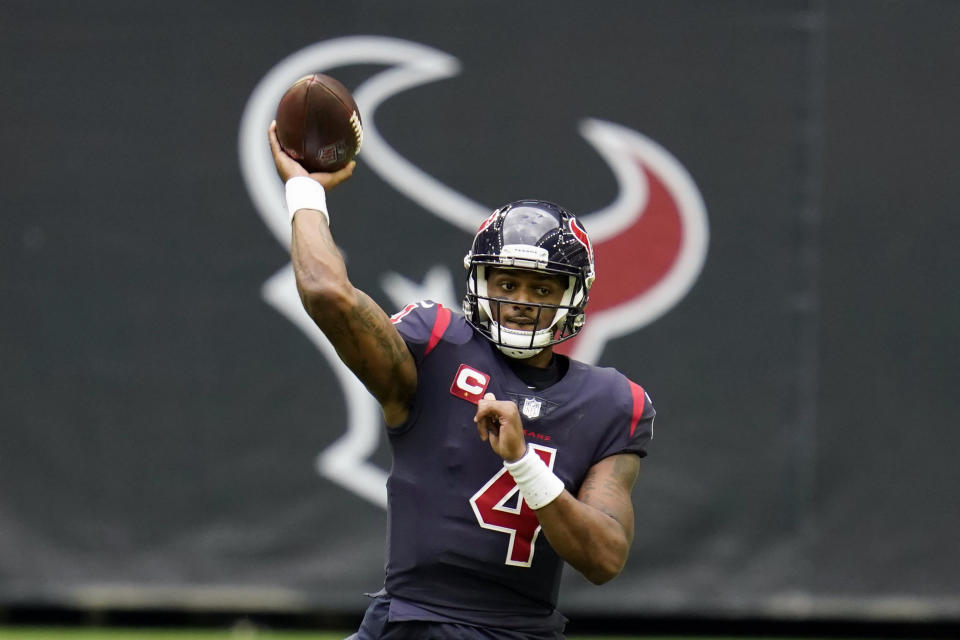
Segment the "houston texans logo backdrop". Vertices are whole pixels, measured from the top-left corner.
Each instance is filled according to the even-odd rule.
[[[590,294],[586,326],[578,337],[561,345],[564,352],[585,362],[597,363],[608,340],[640,329],[668,311],[689,291],[701,271],[707,253],[708,229],[705,207],[696,185],[684,167],[664,148],[636,131],[615,123],[584,117],[578,131],[610,167],[619,190],[612,203],[580,217],[589,232],[596,255],[597,280]],[[281,244],[289,248],[289,219],[283,205],[283,186],[274,169],[266,142],[266,129],[286,88],[303,75],[351,65],[383,65],[387,67],[352,89],[364,122],[364,143],[360,159],[386,183],[422,209],[464,232],[464,247],[498,203],[479,203],[447,186],[405,159],[378,130],[375,116],[377,107],[393,96],[425,84],[455,77],[461,65],[453,56],[417,43],[385,37],[357,36],[323,41],[293,54],[274,67],[255,88],[244,111],[239,134],[239,161],[249,194],[267,226]],[[317,455],[317,472],[380,507],[386,507],[386,471],[368,460],[380,443],[382,424],[378,405],[362,385],[340,361],[333,348],[301,307],[292,268],[289,264],[263,283],[262,297],[313,341],[335,374],[346,398],[347,422],[342,436]],[[454,309],[460,308],[450,264],[431,266],[420,283],[393,271],[382,274],[381,285],[397,310],[417,300],[434,300]]]

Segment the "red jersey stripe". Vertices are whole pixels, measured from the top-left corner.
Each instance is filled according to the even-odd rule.
[[[637,425],[643,413],[646,395],[643,388],[633,382],[628,380],[633,400],[633,409],[630,428],[630,436],[633,437]]]
[[[437,312],[431,333],[424,355],[429,354],[432,349],[437,345],[450,323],[451,319],[451,314],[450,310],[437,303]]]

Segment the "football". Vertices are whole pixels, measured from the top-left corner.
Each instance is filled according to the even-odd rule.
[[[279,103],[276,116],[278,141],[285,152],[298,161],[310,172],[334,172],[346,166],[357,154],[362,144],[363,134],[362,124],[358,108],[349,90],[337,80],[329,76],[317,73],[299,79],[284,94]]]

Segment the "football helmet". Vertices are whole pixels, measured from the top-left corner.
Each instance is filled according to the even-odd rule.
[[[533,357],[546,347],[573,338],[583,327],[589,290],[595,279],[593,252],[588,235],[574,215],[558,205],[543,200],[523,200],[510,203],[496,210],[482,223],[464,260],[467,271],[467,291],[463,303],[464,315],[468,322],[509,357],[523,359]],[[499,311],[500,299],[488,296],[487,279],[489,267],[524,269],[567,277],[567,285],[559,304],[523,303],[536,308],[538,326],[541,315],[555,311],[551,324],[544,329],[529,331],[510,329],[495,321],[501,316],[491,310],[495,305]]]

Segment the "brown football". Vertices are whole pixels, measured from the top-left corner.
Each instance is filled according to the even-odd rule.
[[[357,155],[362,143],[363,133],[359,110],[349,90],[337,80],[329,76],[317,73],[301,78],[286,91],[279,103],[276,116],[278,139],[283,149],[311,172],[332,172],[344,167]]]

